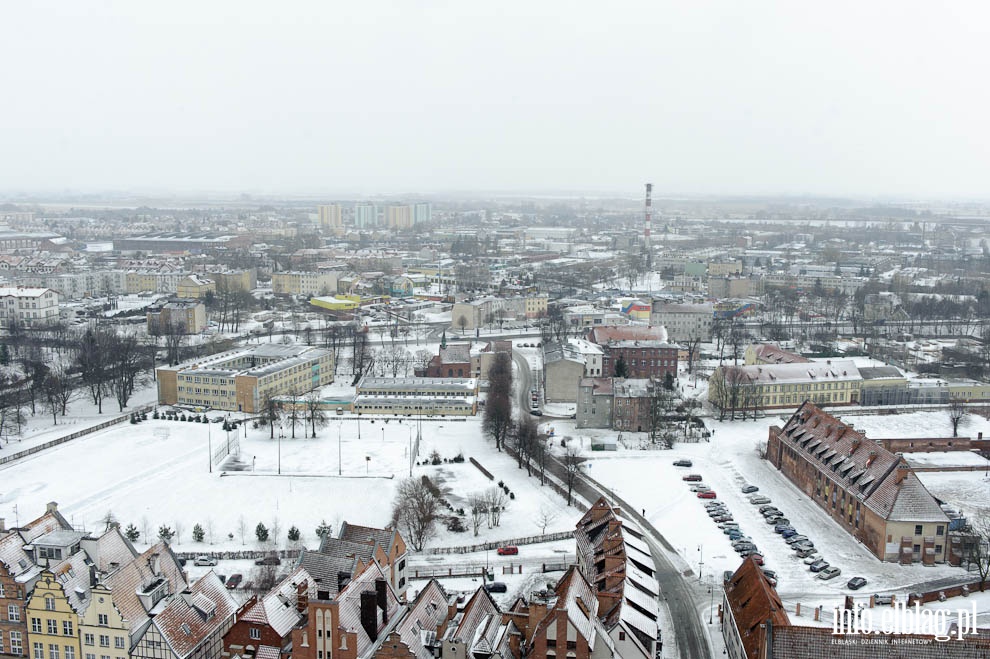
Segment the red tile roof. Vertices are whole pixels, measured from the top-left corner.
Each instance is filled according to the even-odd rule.
[[[752,557],[748,557],[725,585],[725,596],[748,659],[757,659],[765,643],[765,624],[768,620],[775,626],[788,626],[790,622],[780,598]]]

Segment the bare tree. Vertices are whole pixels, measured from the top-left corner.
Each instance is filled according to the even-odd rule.
[[[289,402],[284,408],[285,417],[291,423],[291,437],[295,440],[296,424],[305,422],[304,415],[304,410],[300,403],[298,392],[295,388],[291,388],[287,394]]]
[[[513,436],[515,443],[515,447],[517,454],[517,465],[520,469],[525,465],[528,477],[532,475],[532,464],[530,458],[533,452],[535,445],[539,443],[538,430],[536,423],[530,417],[526,416],[519,421],[515,426]]]
[[[949,418],[953,431],[953,437],[958,437],[958,430],[961,425],[965,425],[966,419],[968,415],[968,410],[963,400],[959,398],[951,398],[947,409]]]
[[[124,335],[113,333],[110,340],[110,345],[112,353],[109,362],[109,381],[110,389],[118,404],[119,410],[123,411],[130,399],[139,380],[143,369],[142,356],[138,340],[134,335],[128,334]]]
[[[979,510],[969,521],[969,535],[963,539],[964,555],[969,565],[975,566],[980,577],[980,588],[981,592],[985,591],[987,581],[990,576],[990,510],[984,508]]]
[[[107,394],[110,377],[110,364],[112,344],[111,331],[105,328],[88,328],[81,338],[77,360],[82,384],[86,387],[93,402],[98,407],[98,413],[102,413],[102,405],[104,398]]]
[[[571,506],[573,488],[580,474],[580,466],[584,459],[580,456],[578,448],[573,442],[569,442],[565,448],[561,461],[564,471],[565,483],[567,490],[567,505]]]
[[[488,520],[488,524],[489,528],[499,527],[501,516],[507,506],[509,500],[508,496],[501,487],[491,487],[485,493],[485,500],[487,508]]]
[[[328,422],[328,418],[326,412],[323,408],[323,404],[318,390],[314,389],[308,393],[305,399],[305,404],[307,419],[310,426],[313,439],[317,434],[317,428],[323,428]]]
[[[184,523],[177,519],[173,524],[175,532],[174,540],[177,544],[181,542],[182,535],[184,530]]]
[[[237,529],[243,546],[245,543],[247,528],[247,523],[243,515],[240,515],[237,524],[238,524]]]
[[[399,482],[393,504],[392,521],[401,531],[415,551],[421,551],[427,541],[433,537],[440,509],[440,500],[423,479],[409,478]]]
[[[282,413],[282,405],[277,399],[270,394],[266,394],[262,402],[260,419],[263,424],[266,423],[270,426],[270,439],[274,439],[274,427],[281,417]]]
[[[495,355],[488,372],[489,389],[483,422],[483,426],[486,432],[495,442],[497,450],[501,451],[502,444],[512,429],[512,405],[511,398],[512,376],[512,367],[511,358],[508,353],[500,352]]]
[[[536,524],[540,529],[542,535],[546,534],[546,528],[551,525],[558,517],[558,511],[553,507],[548,504],[544,504],[540,508],[535,519]]]
[[[484,494],[475,493],[468,497],[468,504],[470,507],[470,514],[471,524],[474,536],[478,536],[482,524],[488,517],[487,502]]]

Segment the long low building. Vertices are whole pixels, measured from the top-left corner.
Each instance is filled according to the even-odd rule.
[[[708,400],[715,408],[734,416],[737,412],[743,415],[757,410],[793,408],[805,400],[824,405],[846,405],[858,403],[863,377],[853,360],[831,360],[824,362],[761,364],[742,366],[727,365],[718,367],[710,377]]]
[[[255,347],[228,351],[199,360],[175,366],[167,366],[156,369],[160,404],[167,404],[256,413],[262,410],[265,398],[289,395],[300,395],[333,382],[334,376],[333,354],[328,350],[313,347],[272,344],[263,344]]]
[[[893,453],[806,400],[782,427],[772,426],[769,431],[766,459],[832,518],[835,523],[858,540],[880,560],[905,563],[918,562],[929,564],[945,562],[948,545],[949,519],[900,454]]]
[[[474,415],[477,411],[478,380],[474,378],[440,378],[418,377],[390,378],[365,376],[358,383],[352,411],[361,414],[429,415]]]

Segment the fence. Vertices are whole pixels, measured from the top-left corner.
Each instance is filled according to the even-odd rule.
[[[496,549],[499,547],[507,545],[523,545],[572,539],[574,532],[568,531],[554,533],[517,538],[466,546],[440,547],[431,548],[429,552],[433,554],[461,554]]]
[[[228,438],[221,437],[218,441],[219,445],[213,452],[213,464],[216,465],[220,464],[230,454],[239,455],[239,440],[235,434],[234,439],[230,440],[228,431]]]
[[[445,567],[429,568],[416,567],[411,570],[412,574],[407,578],[411,579],[423,579],[457,577],[472,577],[488,575],[490,579],[494,573],[495,565],[477,564],[458,565]],[[524,571],[545,573],[550,572],[566,571],[570,563],[528,563],[526,564],[512,564],[499,566],[503,575],[512,574],[523,574]]]
[[[186,552],[176,552],[176,556],[181,559],[192,560],[199,556],[207,556],[219,560],[243,560],[248,559],[255,560],[276,555],[281,559],[297,559],[302,551],[299,549],[286,549],[284,550],[252,550],[230,551],[210,551]]]
[[[130,420],[131,415],[135,413],[142,413],[150,411],[154,409],[154,405],[149,404],[136,408],[131,411],[102,423],[84,429],[54,440],[49,441],[4,457],[0,458],[0,465],[8,463],[48,449],[78,438]]]

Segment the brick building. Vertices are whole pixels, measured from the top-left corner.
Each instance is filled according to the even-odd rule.
[[[766,458],[821,508],[844,530],[852,535],[880,560],[905,563],[918,562],[929,564],[945,562],[949,519],[900,454],[893,453],[806,400],[782,427],[772,426],[769,431]]]
[[[590,328],[586,339],[604,350],[602,369],[604,376],[616,376],[616,366],[620,361],[624,362],[627,370],[626,377],[633,378],[653,378],[662,380],[669,374],[676,377],[679,345],[667,343],[667,334],[663,327],[653,326],[603,326]]]
[[[235,617],[236,621],[223,638],[224,657],[236,655],[243,659],[262,658],[262,648],[272,648],[278,656],[285,649],[291,649],[291,633],[307,610],[309,593],[316,593],[316,583],[304,568],[297,567],[270,591],[261,597],[253,596],[239,608]]]
[[[654,563],[642,529],[604,499],[600,497],[578,522],[574,532],[580,569],[597,596],[601,622],[615,649],[613,653],[626,659],[653,659],[659,635],[658,621],[659,611],[657,600],[660,590],[654,575]]]

